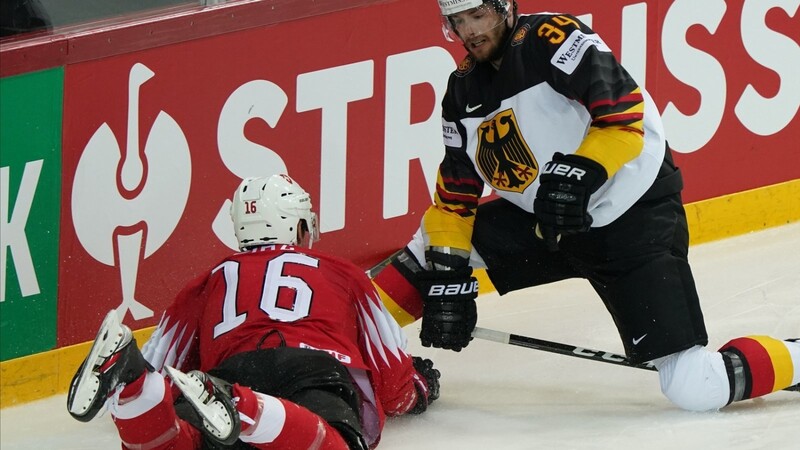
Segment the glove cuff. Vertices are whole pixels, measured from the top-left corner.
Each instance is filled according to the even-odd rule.
[[[423,270],[416,273],[417,278],[421,281],[446,281],[472,278],[472,269],[469,265],[464,267],[461,267],[450,270]]]
[[[412,408],[408,412],[408,414],[416,415],[422,413],[426,411],[429,404],[427,381],[418,380],[420,381],[415,380],[414,385],[417,394],[417,398],[416,402]],[[423,382],[425,385],[421,385]]]
[[[440,247],[434,246],[426,249],[425,253],[425,257],[432,270],[452,270],[466,267],[469,263],[470,251],[460,249],[451,247]]]

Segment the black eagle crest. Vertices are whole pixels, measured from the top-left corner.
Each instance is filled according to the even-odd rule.
[[[505,110],[479,127],[479,141],[475,160],[483,174],[493,187],[499,190],[518,192],[524,191],[537,176],[539,169],[531,150],[520,133],[512,110]]]

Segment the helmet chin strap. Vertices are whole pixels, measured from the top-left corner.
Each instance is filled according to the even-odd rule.
[[[495,51],[490,57],[490,61],[495,68],[498,68],[502,59],[502,57],[510,42],[511,41],[514,28],[516,25],[516,16],[513,16],[512,23],[510,26],[507,23],[507,17],[503,22],[504,26],[505,26],[503,42]]]

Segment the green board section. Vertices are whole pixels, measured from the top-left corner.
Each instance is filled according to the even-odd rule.
[[[56,344],[57,289],[61,177],[61,142],[64,68],[48,70],[0,79],[0,361],[53,349]]]

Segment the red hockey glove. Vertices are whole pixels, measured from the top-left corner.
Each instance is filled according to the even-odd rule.
[[[448,349],[458,351],[467,346],[472,339],[472,335],[477,319],[477,312],[475,300],[478,294],[478,283],[476,278],[471,275],[472,269],[468,266],[456,270],[438,271],[424,271],[417,273],[418,285],[423,302],[423,311],[420,338],[422,346]]]
[[[433,367],[433,362],[429,359],[425,359],[415,356],[412,359],[413,365],[418,374],[424,378],[427,389],[425,392],[420,386],[417,386],[418,398],[417,402],[412,409],[408,411],[408,414],[420,414],[425,411],[430,404],[439,398],[440,392],[440,384],[439,379],[441,375],[440,371]]]
[[[551,250],[557,250],[557,240],[559,235],[588,231],[592,223],[592,216],[587,212],[590,196],[600,188],[608,179],[607,173],[604,167],[591,159],[574,154],[566,155],[557,152],[551,161],[544,165],[540,179],[540,185],[534,203],[534,213],[537,219],[539,231]]]

